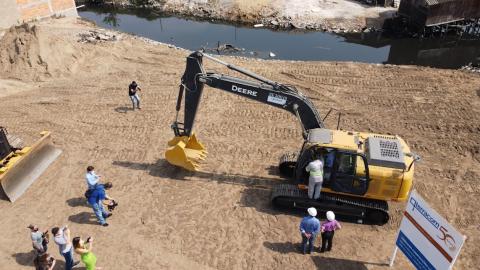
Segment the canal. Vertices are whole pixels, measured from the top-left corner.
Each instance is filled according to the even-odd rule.
[[[190,20],[191,19],[169,16],[161,16],[150,11],[134,10],[129,11],[98,8],[79,9],[79,16],[94,21],[98,26],[130,33],[191,50],[197,50],[203,48],[215,48],[220,44],[229,44],[238,49],[234,54],[262,58],[269,58],[274,55],[275,59],[289,60],[328,61],[345,61],[428,66],[442,68],[459,68],[470,63],[476,65],[480,64],[480,40],[464,40],[456,38],[420,39],[390,39],[382,37],[381,33],[334,34],[322,32],[279,31],[261,28],[252,28],[245,26],[226,24],[218,22]]]

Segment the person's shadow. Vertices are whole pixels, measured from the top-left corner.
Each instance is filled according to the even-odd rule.
[[[12,254],[12,257],[14,257],[16,261],[19,265],[28,266],[32,266],[33,268],[34,264],[33,261],[34,261],[36,254],[36,252],[32,250],[32,251],[25,253],[18,253]],[[63,261],[63,257],[60,256],[60,259],[57,255],[57,257],[53,256],[56,260],[55,265],[53,269],[56,270],[61,270],[65,269],[65,261]],[[86,270],[86,268],[84,267],[75,267],[76,270]],[[49,250],[54,246],[49,246]]]
[[[280,243],[274,243],[266,241],[263,244],[265,247],[271,250],[282,254],[295,253],[300,253],[301,251],[301,247],[299,243],[293,244],[295,243],[290,242]]]
[[[77,214],[69,216],[68,219],[71,223],[72,222],[80,224],[86,224],[97,225],[99,224],[97,220],[95,215],[91,212],[82,212]]]
[[[24,266],[34,266],[33,261],[35,258],[35,251],[32,250],[32,251],[25,253],[18,253],[12,254],[12,257],[14,257],[17,263]]]
[[[123,106],[118,106],[120,107],[116,107],[114,110],[119,113],[127,113],[127,111],[131,111],[134,109],[131,107]]]
[[[72,198],[67,200],[66,203],[71,207],[77,207],[81,206],[90,207],[85,197],[79,197],[77,198]]]

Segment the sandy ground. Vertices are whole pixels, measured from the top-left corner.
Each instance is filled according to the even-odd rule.
[[[344,223],[344,228],[336,234],[334,252],[306,256],[298,254],[299,233],[297,227],[301,217],[274,210],[269,201],[271,186],[282,182],[275,168],[279,156],[284,152],[298,149],[301,144],[301,135],[294,117],[284,112],[207,87],[197,120],[196,132],[210,153],[200,172],[193,174],[172,167],[162,158],[168,142],[173,136],[170,125],[174,118],[174,110],[179,81],[184,69],[186,51],[173,49],[126,35],[118,42],[77,43],[78,34],[91,27],[85,23],[75,24],[62,20],[42,23],[34,29],[21,28],[6,34],[0,43],[2,125],[31,143],[42,129],[52,130],[55,143],[64,153],[14,204],[0,199],[0,227],[4,233],[0,240],[0,263],[3,269],[31,269],[32,254],[27,224],[34,223],[44,228],[68,223],[74,236],[92,236],[96,239],[94,251],[104,269],[391,269],[385,266],[392,251],[404,203],[390,203],[392,220],[383,227]],[[415,189],[468,238],[454,269],[475,269],[480,263],[479,200],[480,152],[480,76],[457,71],[350,63],[261,61],[226,57],[225,59],[271,79],[295,85],[311,98],[322,114],[333,106],[344,113],[342,128],[401,135],[424,160],[416,168]],[[114,187],[110,193],[120,204],[109,221],[108,228],[97,225],[91,210],[84,202],[84,169],[91,163],[105,179],[113,181]],[[143,111],[131,111],[126,86],[134,78],[142,87]],[[393,269],[412,269],[405,257],[400,254]],[[52,254],[60,259],[56,246],[49,244]],[[207,62],[207,68],[225,71],[217,65]],[[326,124],[334,127],[333,120]]]
[[[230,0],[153,0],[151,6],[164,11],[211,19],[218,19],[236,22],[246,23],[251,25],[261,23],[268,27],[273,27],[288,28],[292,26],[297,28],[306,29],[320,29],[328,31],[358,31],[366,27],[370,27],[381,28],[385,19],[393,16],[397,9],[389,7],[388,8],[371,6],[363,4],[360,1],[350,0]],[[120,5],[132,5],[128,0],[115,0],[114,2]]]

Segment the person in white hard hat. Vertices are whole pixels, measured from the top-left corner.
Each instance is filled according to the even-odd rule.
[[[308,253],[313,252],[315,239],[320,230],[320,221],[316,218],[317,210],[313,207],[309,207],[307,211],[309,215],[303,218],[300,224],[300,228],[302,239],[302,250],[303,254],[307,254],[307,243],[308,245]]]
[[[321,228],[321,232],[322,244],[320,252],[330,251],[332,247],[333,243],[333,239],[335,230],[340,229],[341,229],[341,226],[339,222],[335,220],[335,216],[334,212],[330,211],[329,210],[326,214],[326,216],[328,221],[322,224]]]
[[[324,165],[322,160],[321,159],[317,159],[313,161],[312,161],[307,165],[305,169],[309,174],[308,195],[309,199],[319,199],[322,186],[323,182],[324,174],[323,169]]]

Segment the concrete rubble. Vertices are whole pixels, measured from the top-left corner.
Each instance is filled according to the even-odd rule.
[[[116,41],[120,40],[121,36],[117,33],[106,31],[94,30],[90,30],[86,32],[79,33],[79,37],[78,42],[85,43],[94,43],[106,41]]]

